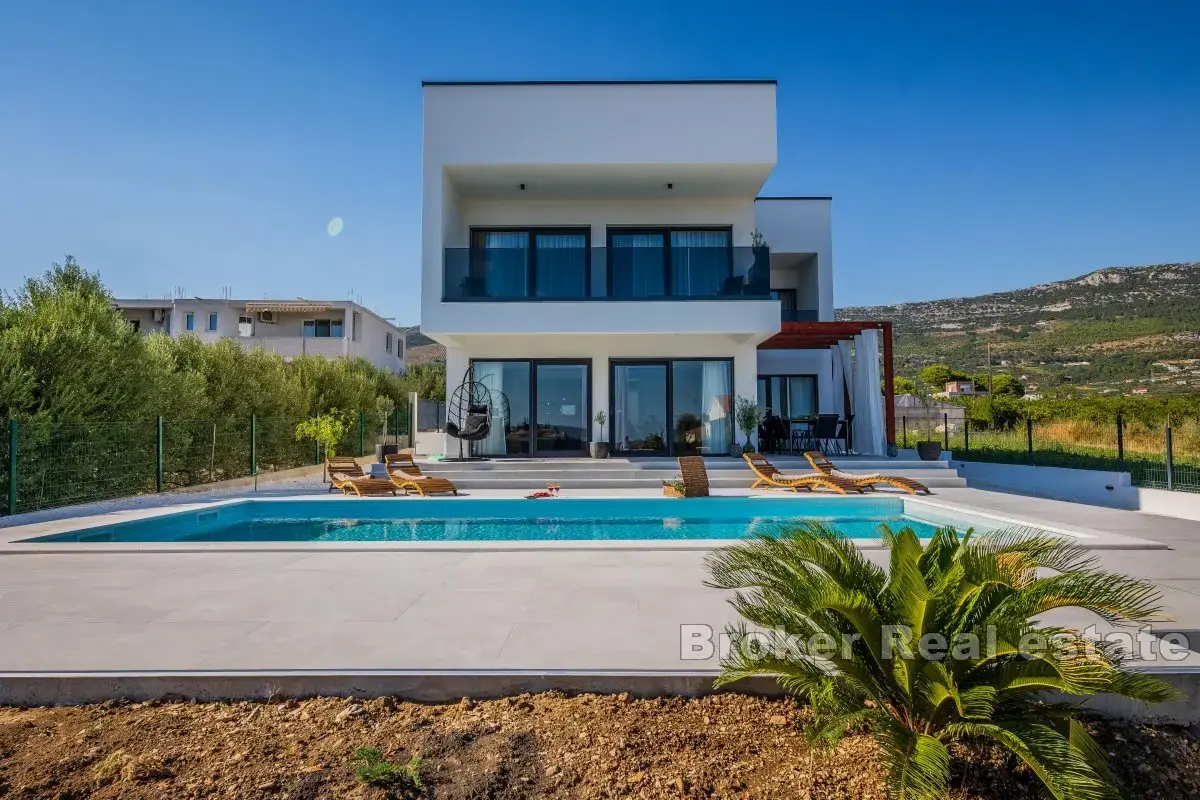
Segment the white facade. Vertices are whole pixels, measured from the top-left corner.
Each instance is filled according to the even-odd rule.
[[[306,354],[330,357],[359,357],[396,374],[405,370],[405,336],[396,325],[358,304],[347,301],[254,301],[225,299],[183,298],[177,299],[155,299],[115,300],[114,304],[128,322],[145,334],[160,333],[176,337],[192,335],[207,343],[229,338],[247,349],[262,349],[278,353],[286,359]]]
[[[604,410],[611,419],[604,435],[619,452],[626,436],[615,430],[635,405],[633,384],[660,379],[648,362],[661,362],[669,373],[661,393],[674,393],[665,414],[639,409],[649,425],[658,425],[672,455],[694,446],[706,455],[725,451],[732,419],[714,419],[707,409],[758,396],[760,375],[813,376],[813,411],[840,409],[830,351],[758,350],[789,321],[833,320],[830,198],[758,198],[776,162],[775,82],[713,82],[426,84],[424,90],[422,332],[447,346],[448,397],[472,363],[487,362],[481,370],[520,394],[524,367],[497,367],[501,361],[566,362],[588,366],[586,396],[547,399],[562,369],[529,365],[531,388],[517,401],[534,419],[522,420],[514,409],[509,440],[493,442],[504,455],[522,451],[521,435],[541,442],[565,425],[579,441],[602,440],[594,412]],[[725,387],[718,361],[731,363],[732,375]],[[766,248],[755,246],[755,230],[764,237]]]

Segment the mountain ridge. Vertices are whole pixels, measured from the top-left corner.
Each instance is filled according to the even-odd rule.
[[[1200,391],[1200,261],[1103,268],[1072,278],[1001,292],[888,305],[846,307],[836,310],[837,319],[881,319],[893,321],[898,371],[910,376],[927,363],[942,363],[970,373],[984,368],[989,358],[1047,388],[1069,385],[1082,390],[1126,393],[1147,383],[1156,391]]]

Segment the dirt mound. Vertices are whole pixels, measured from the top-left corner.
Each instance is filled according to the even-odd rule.
[[[0,798],[75,800],[86,798],[265,798],[316,800],[421,796],[457,800],[513,800],[529,798],[884,798],[876,747],[868,736],[850,736],[832,750],[810,745],[803,733],[808,711],[792,703],[729,694],[697,699],[636,700],[625,697],[545,694],[445,705],[426,705],[381,698],[368,701],[328,698],[272,703],[189,704],[184,702],[27,709],[0,708]],[[1200,797],[1200,757],[1195,739],[1181,730],[1100,726],[1098,731],[1132,797]],[[985,753],[957,775],[955,797],[964,800],[1014,800],[1039,796],[1030,775],[1010,759]],[[366,785],[355,778],[355,750],[373,747],[400,766],[419,755],[422,791]]]

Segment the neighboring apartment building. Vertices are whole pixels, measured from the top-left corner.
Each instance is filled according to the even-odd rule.
[[[357,303],[346,301],[270,300],[255,301],[226,299],[182,298],[178,299],[118,299],[113,303],[129,323],[142,333],[158,332],[177,337],[190,334],[209,342],[225,338],[233,339],[246,349],[259,348],[278,353],[286,358],[309,354],[331,357],[361,357],[382,368],[398,373],[405,370],[405,337],[397,326]]]
[[[753,398],[785,419],[828,413],[854,417],[858,451],[881,452],[892,439],[880,399],[878,350],[882,342],[890,367],[890,324],[834,322],[832,244],[829,197],[758,197],[776,162],[776,87],[773,81],[424,83],[422,332],[446,346],[448,397],[471,366],[474,379],[506,393],[509,412],[476,449],[490,455],[580,454],[602,434],[593,417],[601,409],[609,416],[602,433],[616,454],[726,454],[735,448],[734,398]]]

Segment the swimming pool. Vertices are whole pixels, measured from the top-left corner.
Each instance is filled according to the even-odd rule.
[[[348,501],[343,499],[313,500],[251,500],[22,540],[26,542],[124,543],[147,542],[483,542],[678,540],[730,540],[761,532],[776,532],[784,525],[811,519],[827,522],[850,538],[877,541],[879,525],[911,525],[922,538],[931,536],[937,525],[956,521],[906,513],[905,500],[894,497],[846,498],[805,497],[801,498],[715,497],[693,500],[658,498],[467,499]]]

